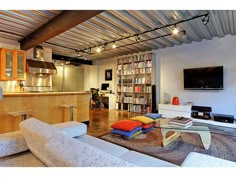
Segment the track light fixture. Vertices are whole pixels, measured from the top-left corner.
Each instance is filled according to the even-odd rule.
[[[116,46],[115,42],[113,42],[112,47],[113,49],[117,47]]]
[[[139,34],[138,36],[137,34],[135,38],[136,42],[140,42],[140,39],[141,41]]]
[[[100,53],[101,51],[100,47],[96,47],[98,48],[96,49],[97,53]]]
[[[205,15],[202,20],[203,24],[206,25],[209,21],[209,13]]]
[[[173,35],[177,35],[179,31],[179,30],[176,26],[175,24],[174,27],[173,32],[172,30]]]
[[[156,39],[165,37],[173,35],[177,35],[178,33],[182,34],[182,39],[186,40],[185,39],[187,38],[185,30],[180,31],[177,27],[179,24],[193,20],[198,18],[202,18],[202,21],[205,26],[209,21],[209,12],[203,14],[195,16],[192,17],[187,19],[181,20],[177,22],[159,27],[154,28],[149,30],[144,31],[137,34],[132,35],[123,37],[119,39],[108,42],[105,43],[98,46],[91,46],[88,48],[83,49],[79,50],[70,48],[68,47],[64,47],[72,50],[78,51],[82,53],[86,53],[90,55],[94,54],[95,52],[94,53],[92,49],[95,49],[98,53],[102,51],[100,50],[106,51],[113,50],[111,49],[125,47],[131,45],[133,45],[140,42],[143,42]],[[174,25],[174,28],[172,32],[170,33],[155,37],[146,39],[146,38],[141,40],[140,36],[151,32],[166,28],[173,27]],[[126,39],[135,39],[135,42],[130,43],[122,45],[116,46],[117,42],[125,40]],[[55,44],[48,42],[44,42],[52,45],[56,45],[60,47],[63,47],[63,46],[56,44]],[[109,44],[113,44],[109,46]]]

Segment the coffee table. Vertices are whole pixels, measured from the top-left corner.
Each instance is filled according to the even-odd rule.
[[[181,136],[180,132],[196,133],[200,135],[200,138],[205,149],[207,149],[210,147],[211,139],[211,134],[209,128],[206,126],[195,126],[193,125],[189,127],[185,128],[186,127],[176,126],[170,125],[168,124],[171,119],[167,118],[165,119],[160,119],[160,125],[155,127],[159,127],[161,129],[161,133],[163,137],[162,142],[162,143],[164,147],[168,145]],[[168,137],[166,137],[166,135],[169,131],[174,132],[174,133]]]

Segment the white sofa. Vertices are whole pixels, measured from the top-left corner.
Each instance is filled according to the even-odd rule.
[[[0,166],[31,166],[42,167],[46,166],[55,167],[86,167],[90,166],[95,167],[134,167],[138,166],[145,167],[177,167],[177,165],[137,152],[129,150],[125,148],[88,135],[86,134],[87,128],[85,124],[74,122],[63,123],[52,126],[33,118],[24,121],[20,124],[21,130],[16,133],[9,133],[0,135]],[[210,158],[212,163],[208,166],[232,166],[236,166],[236,163],[197,153],[190,153],[183,163],[184,167],[203,165],[200,161]],[[206,162],[205,166],[209,165]],[[217,162],[215,165],[213,161]]]

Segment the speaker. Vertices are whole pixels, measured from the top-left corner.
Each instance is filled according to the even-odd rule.
[[[157,113],[157,109],[156,98],[156,85],[152,85],[152,113]]]
[[[230,123],[234,123],[234,116],[232,115],[218,114],[214,114],[213,117],[214,115],[214,120],[220,122]]]
[[[212,109],[211,107],[199,106],[192,106],[191,111],[192,109],[191,117],[195,118],[204,119],[211,119],[211,115]]]

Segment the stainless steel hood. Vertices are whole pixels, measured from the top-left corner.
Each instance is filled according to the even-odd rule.
[[[57,72],[56,68],[54,64],[55,63],[43,61],[31,59],[27,59],[26,62],[26,67],[27,73],[34,74],[46,74],[50,75],[58,73]]]

